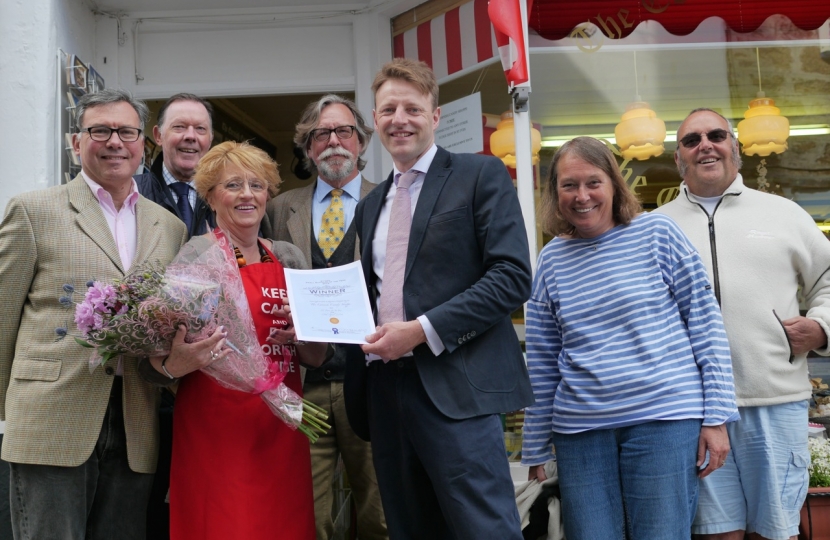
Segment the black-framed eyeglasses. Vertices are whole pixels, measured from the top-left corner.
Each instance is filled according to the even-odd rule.
[[[88,132],[91,139],[98,142],[106,142],[110,140],[113,132],[116,132],[122,142],[134,142],[138,140],[142,132],[141,129],[130,127],[122,127],[115,129],[104,126],[95,126],[81,130],[83,132]]]
[[[696,147],[701,143],[703,134],[697,133],[689,133],[680,139],[680,144],[687,149],[691,149]],[[726,130],[718,128],[704,134],[711,143],[719,143],[725,141],[730,134],[730,132]]]
[[[350,125],[343,125],[331,129],[327,128],[319,128],[311,131],[311,137],[318,142],[324,142],[329,140],[332,131],[340,140],[348,139],[352,137],[356,129],[356,126]]]

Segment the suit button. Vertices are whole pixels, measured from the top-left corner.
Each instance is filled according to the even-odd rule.
[[[329,263],[328,261],[326,266],[329,268],[330,268],[334,265],[330,262]]]
[[[332,373],[330,369],[326,369],[324,372],[324,376],[327,380],[328,379],[331,377]]]
[[[464,340],[462,339],[464,338],[458,338],[457,342],[459,343],[457,344],[462,344]]]
[[[104,370],[107,375],[112,375],[115,373],[115,369],[111,366],[106,366]]]

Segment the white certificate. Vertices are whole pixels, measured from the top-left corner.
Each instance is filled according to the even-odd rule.
[[[287,291],[297,339],[301,341],[366,344],[365,337],[375,332],[375,326],[361,265],[359,261],[342,266],[313,270],[301,270],[285,268]]]

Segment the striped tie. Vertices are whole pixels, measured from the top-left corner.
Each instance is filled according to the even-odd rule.
[[[345,215],[343,203],[341,197],[343,193],[343,189],[334,189],[330,192],[331,198],[330,203],[322,216],[321,227],[318,239],[318,243],[326,259],[330,258],[336,250],[340,243],[345,233]]]

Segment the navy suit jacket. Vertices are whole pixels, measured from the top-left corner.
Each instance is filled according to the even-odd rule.
[[[425,178],[412,219],[403,288],[405,319],[412,320],[425,313],[442,340],[446,350],[436,357],[425,343],[413,350],[418,371],[428,396],[442,413],[454,419],[518,410],[533,403],[533,396],[526,367],[510,315],[529,298],[531,285],[531,271],[526,233],[516,191],[503,163],[494,157],[471,154],[453,154],[439,147]],[[372,242],[378,217],[393,180],[391,173],[386,181],[358,203],[355,220],[362,247],[361,259],[373,310],[377,313],[375,279],[372,267]],[[345,394],[348,417],[355,433],[369,441],[365,356],[359,346],[351,346],[346,369]]]

